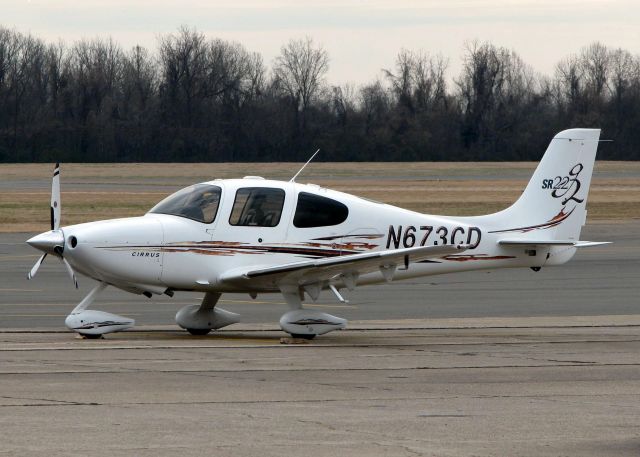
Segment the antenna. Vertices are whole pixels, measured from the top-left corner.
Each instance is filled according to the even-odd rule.
[[[290,180],[289,182],[295,182],[295,179],[303,170],[313,159],[318,153],[319,153],[320,149],[317,149],[315,152],[309,159],[300,169]]]

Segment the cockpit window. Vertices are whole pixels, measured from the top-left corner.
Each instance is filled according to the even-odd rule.
[[[151,213],[168,214],[187,218],[204,223],[210,223],[214,221],[218,210],[221,194],[221,188],[217,186],[205,184],[197,184],[181,190],[171,195],[163,200],[149,211]]]
[[[285,193],[282,189],[268,188],[260,188],[252,187],[238,189],[229,221],[230,225],[241,226],[275,227],[280,221],[285,195]]]
[[[346,220],[348,216],[348,210],[347,206],[340,202],[332,199],[304,192],[299,192],[298,199],[293,223],[295,227],[304,228],[338,225]]]

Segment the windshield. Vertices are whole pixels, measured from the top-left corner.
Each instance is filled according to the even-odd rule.
[[[203,223],[209,223],[213,222],[216,216],[220,200],[221,192],[221,188],[217,186],[204,184],[197,184],[181,190],[164,199],[148,212],[152,213],[167,214],[188,218]]]

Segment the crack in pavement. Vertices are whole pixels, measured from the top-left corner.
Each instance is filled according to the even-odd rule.
[[[569,395],[565,394],[542,394],[538,395],[449,395],[427,396],[393,397],[370,397],[354,399],[350,398],[293,399],[255,400],[205,400],[199,401],[133,402],[112,403],[71,401],[40,399],[40,401],[58,402],[59,403],[34,404],[0,405],[0,408],[43,406],[99,406],[114,407],[188,405],[235,405],[258,404],[311,404],[334,403],[390,402],[405,401],[428,400],[432,401],[436,400],[469,399],[524,399],[556,401],[555,398],[583,398],[627,396],[631,394],[608,394],[604,395],[582,394]],[[0,397],[11,399],[30,399],[17,397]]]
[[[423,456],[427,455],[423,453],[412,449],[409,446],[397,443],[391,444],[381,443],[373,440],[372,444],[384,448],[390,448],[395,449],[399,448],[403,449],[407,452],[412,455]]]
[[[4,399],[13,400],[30,400],[34,401],[51,402],[49,403],[40,404],[39,406],[76,406],[80,405],[83,406],[87,405],[92,406],[99,406],[99,403],[91,402],[82,402],[63,400],[59,400],[43,398],[20,397],[14,396],[8,396],[2,395],[0,398]],[[0,407],[25,406],[37,406],[37,404],[27,403],[26,404],[10,405],[0,405]]]
[[[560,362],[562,363],[531,365],[489,365],[431,366],[398,367],[386,368],[333,368],[329,367],[319,368],[309,368],[305,367],[299,368],[283,367],[264,369],[236,369],[180,370],[163,370],[139,368],[124,368],[120,370],[97,370],[75,371],[66,370],[62,371],[10,371],[0,372],[0,376],[15,375],[41,375],[45,374],[56,375],[72,374],[76,375],[87,374],[125,374],[148,373],[173,373],[180,374],[199,373],[204,375],[208,373],[250,373],[273,372],[333,372],[400,371],[404,370],[409,371],[431,370],[435,371],[442,370],[459,370],[517,369],[558,368],[585,367],[633,367],[640,366],[640,362],[614,363],[595,362],[591,364]]]
[[[184,349],[193,350],[248,350],[261,349],[294,350],[316,349],[373,348],[377,347],[402,349],[419,347],[452,346],[470,346],[487,345],[498,346],[531,345],[577,344],[626,343],[639,343],[640,339],[634,338],[626,338],[624,339],[597,339],[553,340],[546,341],[542,340],[513,341],[503,342],[497,341],[489,343],[485,341],[450,343],[436,343],[426,342],[397,344],[379,343],[360,343],[338,344],[311,343],[307,345],[286,345],[278,344],[226,346],[222,345],[200,345],[196,346],[186,345],[170,345],[154,346],[150,345],[128,346],[67,346],[61,347],[41,346],[19,347],[0,347],[0,352],[59,351],[66,351],[135,350],[155,351],[162,350],[180,350]],[[532,338],[532,336],[524,336],[520,337]]]

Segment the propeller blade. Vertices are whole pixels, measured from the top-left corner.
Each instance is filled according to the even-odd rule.
[[[60,225],[61,210],[60,189],[60,168],[59,163],[56,163],[53,175],[52,183],[51,200],[51,230],[57,230]]]
[[[61,258],[61,260],[64,264],[70,277],[72,280],[76,289],[78,289],[78,283],[74,272],[70,264],[63,258]]]
[[[48,253],[44,253],[38,260],[27,275],[27,279],[30,280],[35,276],[40,266],[46,257]]]

